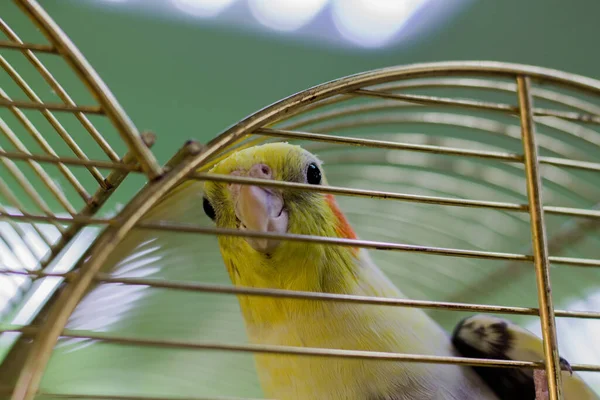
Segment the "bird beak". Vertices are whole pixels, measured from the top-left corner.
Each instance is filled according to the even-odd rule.
[[[269,189],[256,186],[235,184],[231,184],[229,187],[235,206],[236,217],[240,220],[240,229],[252,231],[275,233],[286,233],[288,228],[288,214],[284,207],[284,202],[281,194]],[[270,253],[277,247],[280,241],[279,239],[272,239],[245,237],[249,245],[257,251],[263,253]],[[256,164],[248,170],[247,175],[249,177],[265,179],[272,179],[271,169],[264,164]],[[236,175],[241,175],[237,171]]]

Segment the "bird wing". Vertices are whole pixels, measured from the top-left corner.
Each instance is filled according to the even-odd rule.
[[[489,359],[510,360],[538,362],[544,360],[544,353],[542,340],[531,332],[505,319],[484,315],[475,315],[462,320],[456,327],[452,336],[452,341],[457,350],[462,356]],[[492,367],[472,367],[476,372],[496,393],[503,400],[535,399],[535,388],[532,370],[524,369]],[[575,371],[571,373],[569,363],[561,357],[561,364],[563,368],[563,391],[565,400],[599,400],[600,398]]]

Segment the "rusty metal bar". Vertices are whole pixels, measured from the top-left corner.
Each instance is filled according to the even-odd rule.
[[[48,45],[43,45],[32,43],[21,43],[3,40],[0,40],[0,48],[12,49],[17,50],[29,50],[38,52],[49,53],[57,54],[58,52],[56,48],[52,46]]]
[[[32,102],[28,101],[10,100],[4,98],[0,98],[0,107],[13,107],[25,109],[46,110],[67,112],[71,113],[76,112],[81,112],[89,114],[103,114],[102,108],[98,106],[73,106],[57,103]]]

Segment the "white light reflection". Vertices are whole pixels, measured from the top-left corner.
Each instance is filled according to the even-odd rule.
[[[283,31],[291,31],[296,30],[307,24],[319,13],[328,2],[328,0],[249,0],[250,9],[255,18],[264,25],[270,28]]]
[[[26,325],[30,323],[49,297],[63,280],[63,278],[51,277],[45,277],[39,281],[39,285],[29,296],[17,313],[11,323],[17,325]],[[73,266],[93,241],[101,229],[94,227],[86,227],[80,232],[76,238],[56,260],[48,270],[47,272],[58,273],[64,273],[70,271]]]
[[[424,4],[427,0],[333,0],[333,20],[339,32],[348,40],[365,47],[378,47],[383,45],[395,36],[415,12]]]
[[[215,17],[227,8],[233,4],[236,0],[171,0],[175,6],[185,12],[198,17]]]

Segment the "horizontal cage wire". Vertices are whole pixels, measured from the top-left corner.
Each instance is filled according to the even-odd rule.
[[[139,134],[100,79],[70,41],[34,0],[14,1],[41,30],[48,42],[26,42],[1,20],[0,61],[5,72],[0,94],[2,147],[0,151],[2,166],[0,217],[1,278],[20,290],[19,302],[36,283],[64,279],[65,283],[30,322],[3,324],[3,337],[18,338],[0,367],[0,389],[15,399],[45,398],[158,398],[148,395],[69,393],[46,390],[41,378],[57,376],[61,360],[69,360],[70,351],[100,344],[122,346],[128,354],[142,354],[130,349],[212,350],[216,354],[190,363],[201,372],[212,364],[221,375],[235,362],[221,354],[279,354],[341,358],[547,369],[551,399],[558,399],[560,382],[555,317],[593,321],[600,319],[600,309],[553,309],[557,300],[549,296],[549,264],[556,265],[552,276],[576,281],[591,291],[600,263],[597,258],[598,184],[599,105],[600,82],[540,68],[497,63],[436,63],[372,71],[323,84],[280,101],[233,126],[204,146],[190,141],[161,169],[148,149],[154,141],[153,134]],[[205,324],[189,325],[190,329],[207,330],[205,337],[197,333],[160,331],[165,337],[134,336],[135,309],[157,307],[158,293],[166,289],[182,300],[188,295],[232,295],[218,304],[229,316],[237,295],[389,306],[541,317],[541,329],[547,347],[543,362],[448,357],[244,343],[235,321],[228,325],[213,314],[214,329]],[[215,247],[215,236],[263,238],[370,249],[379,265],[409,295],[402,299],[233,286],[224,282],[224,268]],[[363,240],[294,234],[277,234],[214,228],[198,209],[203,183],[208,181],[335,194]],[[233,152],[254,145],[281,141],[295,142],[323,159],[331,185],[319,186],[208,173],[209,168]],[[90,89],[98,105],[77,102],[42,63],[42,56],[60,58]],[[129,172],[149,178],[146,184],[116,216],[95,216]],[[83,255],[71,256],[74,269],[65,271],[53,267],[87,227],[101,227],[87,238]],[[47,101],[27,83],[30,76],[18,73],[26,61],[58,97]],[[179,267],[172,271],[154,265],[185,262],[185,252],[206,256],[204,273]],[[520,289],[529,287],[528,295],[515,296],[513,305],[499,305],[494,293],[512,282]],[[570,359],[574,371],[600,372],[600,363],[581,363]],[[102,126],[117,130],[113,141],[91,121],[93,116],[106,119]],[[214,385],[214,396],[227,387],[213,373],[201,383]],[[174,204],[193,213],[183,219],[168,211]],[[91,137],[98,148],[82,148],[83,132]],[[455,291],[441,287],[436,275],[448,279]],[[15,370],[7,387],[1,376],[8,369]],[[20,65],[8,59],[8,52],[24,57]],[[440,316],[440,321],[456,321],[455,316]],[[36,128],[48,122],[54,131]],[[412,232],[398,232],[399,226],[408,226]],[[107,299],[118,300],[112,308]],[[411,300],[420,297],[442,300]],[[567,297],[559,293],[561,305]]]

